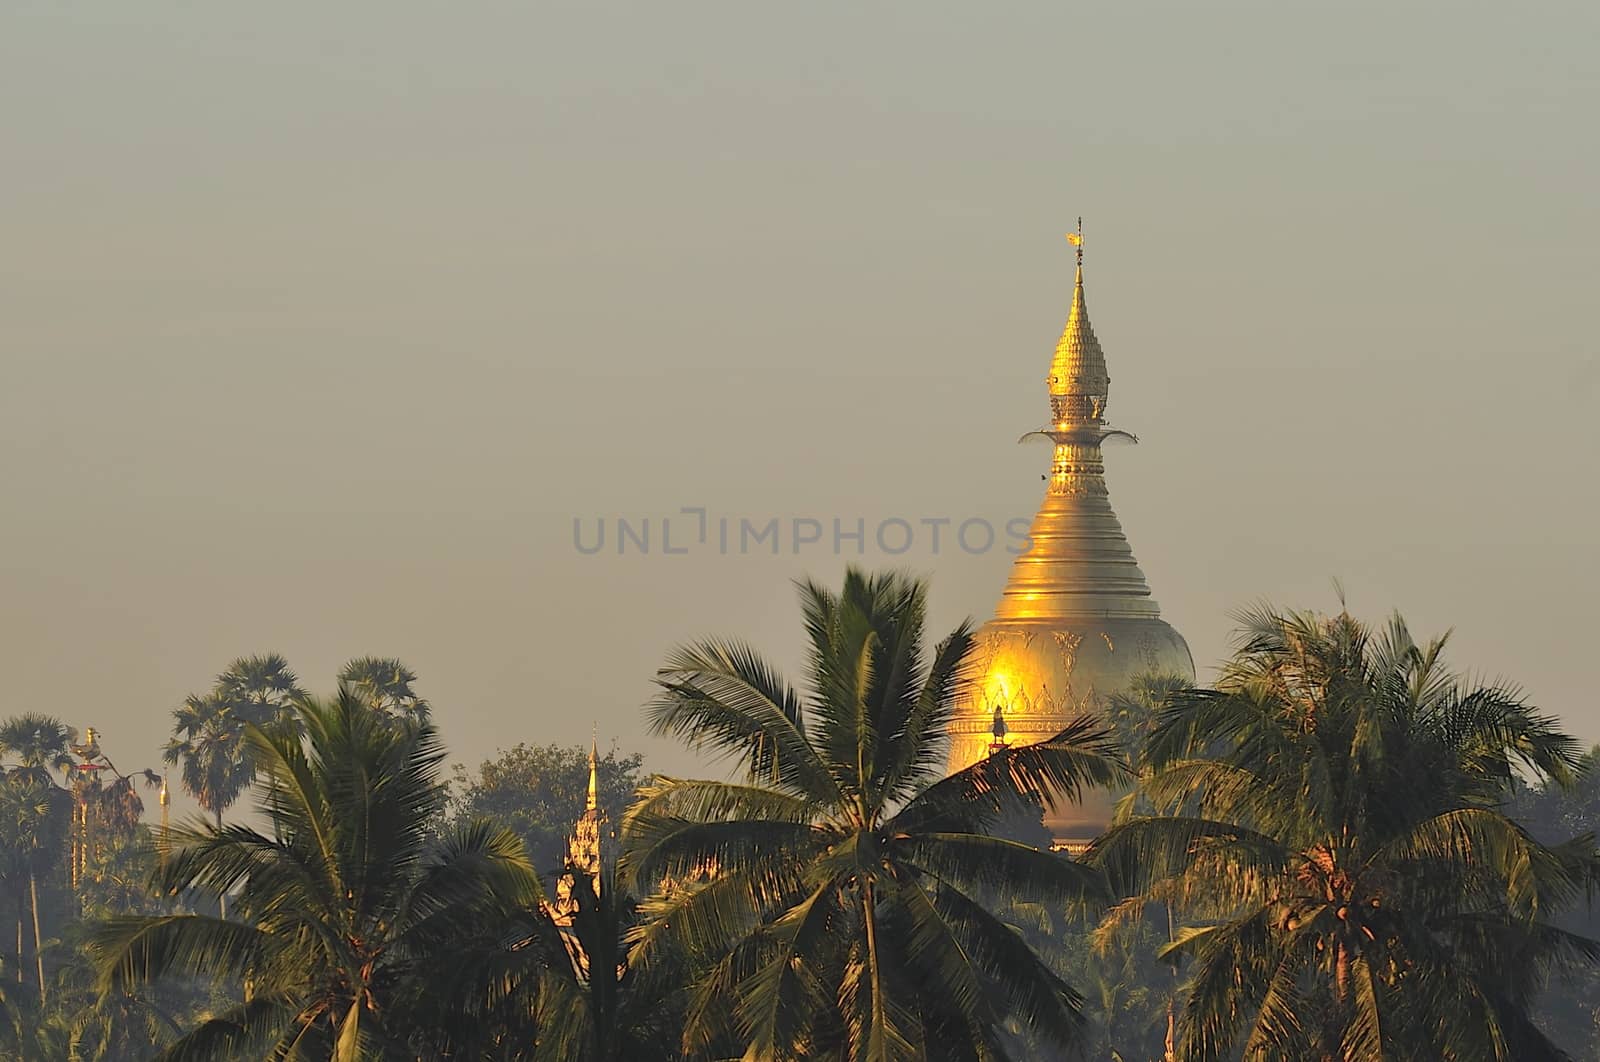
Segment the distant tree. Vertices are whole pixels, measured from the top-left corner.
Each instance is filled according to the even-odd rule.
[[[1600,746],[1592,747],[1582,758],[1571,787],[1547,781],[1531,784],[1517,779],[1507,812],[1545,844],[1555,844],[1566,838],[1581,835],[1600,836]],[[1536,1014],[1539,1026],[1575,1058],[1600,1058],[1600,967],[1589,967],[1560,978],[1551,978],[1538,995]],[[1600,904],[1560,914],[1558,924],[1562,929],[1600,940]]]
[[[255,777],[255,766],[245,742],[246,722],[237,716],[223,699],[214,695],[200,696],[191,694],[175,712],[174,736],[165,746],[164,759],[168,764],[181,765],[180,782],[220,827],[224,811],[239,799]]]
[[[522,838],[535,868],[547,876],[561,869],[567,839],[586,804],[589,747],[519,744],[482,763],[473,775],[458,765],[453,777],[454,802],[457,818],[485,817],[508,826]],[[643,781],[641,754],[623,755],[613,748],[598,759],[599,806],[607,821],[616,827]]]
[[[213,694],[233,715],[246,723],[264,725],[290,715],[293,705],[307,695],[284,657],[275,652],[263,655],[242,657],[235,660],[216,679]]]
[[[38,780],[22,772],[0,779],[0,856],[18,886],[26,885],[26,902],[31,914],[36,979],[41,1000],[48,995],[45,980],[38,879],[59,860],[65,838],[67,801],[63,792],[51,783]]]
[[[5,757],[0,770],[0,866],[15,885],[19,917],[25,904],[31,915],[35,973],[41,1000],[46,996],[38,879],[59,864],[69,827],[72,799],[54,776],[67,770],[73,762],[69,749],[75,733],[58,719],[35,713],[28,713],[0,722],[0,756]],[[18,935],[18,964],[22,963],[20,931]],[[27,885],[24,903],[22,886]]]
[[[76,736],[73,730],[56,718],[34,713],[26,713],[0,722],[0,757],[6,762],[5,772],[8,777],[19,777],[42,783],[55,784],[57,775],[65,773],[73,762],[69,747]]]
[[[1137,760],[1149,736],[1157,726],[1161,713],[1175,693],[1188,689],[1192,685],[1185,676],[1148,673],[1134,677],[1127,690],[1116,692],[1107,699],[1104,715],[1115,731],[1118,741],[1130,759]]]
[[[520,842],[512,832],[480,820],[436,836],[446,797],[438,772],[443,753],[431,725],[387,727],[365,702],[345,691],[334,702],[297,704],[291,725],[246,728],[250,751],[261,767],[263,804],[271,821],[270,834],[242,824],[174,830],[174,847],[155,879],[161,892],[237,892],[234,920],[187,914],[112,918],[95,931],[91,944],[102,994],[110,997],[169,977],[235,981],[249,985],[245,1000],[208,1016],[168,1049],[169,1056],[187,1059],[320,1058],[343,1062],[374,1058],[439,1057],[414,1045],[438,1034],[417,1024],[432,1008],[440,958],[502,929],[511,911],[536,905],[543,895]]]
[[[1600,858],[1591,836],[1547,847],[1503,813],[1506,788],[1519,769],[1564,782],[1578,762],[1574,742],[1507,688],[1469,685],[1442,665],[1443,639],[1419,646],[1398,618],[1376,632],[1344,613],[1334,617],[1260,609],[1244,615],[1239,648],[1212,689],[1176,693],[1144,746],[1142,791],[1158,814],[1132,814],[1097,840],[1089,856],[1131,900],[1114,911],[1124,918],[1149,901],[1173,903],[1185,918],[1169,954],[1191,957],[1193,967],[1178,1028],[1178,1056],[1188,1062],[1247,1059],[1421,1062],[1449,1058],[1526,1062],[1564,1057],[1531,1020],[1530,1001],[1545,972],[1565,961],[1594,961],[1597,945],[1554,926],[1549,919],[1600,877]]]
[[[413,685],[418,676],[399,661],[391,658],[361,657],[348,662],[338,676],[341,688],[349,689],[379,711],[390,717],[415,723],[429,719],[430,707],[427,701],[416,694]]]
[[[247,725],[294,724],[294,706],[307,695],[282,655],[272,654],[236,658],[217,678],[212,690],[206,696],[190,694],[174,712],[174,735],[163,750],[166,763],[181,766],[180,783],[220,826],[223,813],[241,796],[255,778],[256,766],[245,736]]]
[[[1175,924],[1170,905],[1158,904],[1142,909],[1137,918],[1107,923],[1094,937],[1094,958],[1090,960],[1100,1002],[1097,1017],[1111,1049],[1119,1049],[1130,1057],[1155,1056],[1144,1037],[1154,1019],[1165,1029],[1159,1047],[1164,1062],[1173,1062],[1177,1058],[1176,1031],[1181,956],[1172,953],[1164,963],[1154,957],[1171,945]],[[1186,676],[1149,673],[1135,677],[1129,687],[1108,697],[1105,714],[1117,733],[1119,744],[1131,761],[1140,763],[1146,744],[1173,698],[1192,687]],[[1150,812],[1150,802],[1136,791],[1128,794],[1129,811]],[[1154,977],[1157,966],[1166,976]]]

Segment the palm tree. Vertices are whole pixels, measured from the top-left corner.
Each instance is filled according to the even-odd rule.
[[[1145,747],[1143,793],[1163,814],[1130,814],[1096,843],[1090,855],[1131,899],[1111,916],[1128,917],[1149,901],[1173,903],[1187,918],[1168,953],[1190,957],[1194,964],[1178,1029],[1179,1057],[1186,1059],[1310,1060],[1552,1059],[1562,1057],[1529,1017],[1530,998],[1543,970],[1560,959],[1595,959],[1597,945],[1557,930],[1547,919],[1600,875],[1600,858],[1590,837],[1550,848],[1505,816],[1501,804],[1517,770],[1562,780],[1578,759],[1573,741],[1504,686],[1470,686],[1441,665],[1444,638],[1419,647],[1398,617],[1377,633],[1343,613],[1333,617],[1262,609],[1245,614],[1239,649],[1213,689],[1175,693]]]
[[[341,688],[348,688],[362,697],[374,708],[390,717],[410,721],[414,723],[424,721],[429,717],[430,705],[416,694],[412,686],[418,676],[398,660],[387,658],[363,657],[350,660],[338,675]]]
[[[200,915],[113,918],[91,940],[102,993],[122,992],[167,976],[240,979],[246,987],[244,1002],[203,1022],[167,1049],[163,1058],[322,1057],[344,1062],[400,1051],[417,1030],[411,1020],[432,984],[432,960],[498,927],[506,912],[538,902],[539,883],[514,834],[479,821],[434,839],[447,796],[439,774],[443,752],[431,727],[389,728],[361,701],[344,693],[334,703],[305,702],[295,708],[294,726],[246,727],[250,751],[264,771],[262,812],[274,823],[271,835],[246,826],[200,824],[174,834],[174,847],[156,884],[169,894],[191,889],[218,895],[236,890],[235,921]]]
[[[0,771],[0,846],[6,851],[6,862],[19,884],[25,877],[31,914],[36,974],[41,1001],[46,997],[37,876],[59,856],[66,829],[63,819],[69,814],[69,797],[55,780],[55,774],[69,770],[73,762],[69,749],[75,733],[58,719],[36,713],[25,713],[0,723],[0,754],[12,762]],[[22,958],[22,936],[19,925],[18,942],[19,975]]]
[[[1176,694],[1189,688],[1189,681],[1182,675],[1151,673],[1135,677],[1128,689],[1113,693],[1107,700],[1105,713],[1118,735],[1119,743],[1130,760],[1137,762],[1142,759],[1144,747],[1164,708]],[[1121,921],[1109,922],[1095,935],[1096,953],[1107,963],[1116,961],[1125,971],[1134,960],[1134,951],[1152,954],[1174,942],[1175,922],[1171,906],[1159,905],[1155,910],[1145,910],[1145,925],[1130,926]],[[1171,954],[1168,969],[1170,980],[1165,996],[1165,1035],[1163,1045],[1163,1062],[1176,1062],[1176,1017],[1179,989],[1179,956]],[[1159,932],[1165,939],[1161,949],[1151,949],[1152,934]],[[1135,791],[1132,806],[1142,811],[1151,810]],[[1109,1029],[1116,1015],[1108,1005],[1102,1008]]]
[[[220,826],[224,811],[233,804],[255,779],[256,766],[245,736],[247,725],[294,724],[293,706],[307,696],[283,656],[274,653],[235,659],[218,677],[211,692],[203,696],[190,694],[174,713],[174,735],[165,746],[164,759],[170,765],[182,764],[181,783]]]
[[[25,879],[31,916],[37,982],[41,1003],[47,994],[44,969],[37,875],[60,853],[64,836],[63,811],[66,803],[63,792],[48,781],[41,781],[19,770],[0,781],[0,851],[4,851],[8,868],[15,873],[18,884]],[[17,961],[22,962],[20,934]]]
[[[541,1062],[668,1062],[680,1058],[676,1034],[681,1028],[682,963],[663,955],[648,968],[632,961],[629,939],[638,923],[638,901],[618,888],[614,870],[603,871],[600,887],[582,871],[572,874],[575,908],[568,933],[556,935],[565,946],[561,961],[548,963],[541,984],[540,1012],[544,1018],[534,1059]]]
[[[809,697],[805,700],[750,648],[714,639],[679,649],[658,675],[662,691],[650,708],[653,729],[736,758],[749,773],[744,783],[663,779],[646,788],[623,822],[626,868],[634,883],[677,883],[643,903],[633,960],[646,966],[660,949],[719,958],[693,990],[683,1051],[692,1056],[720,1035],[735,1034],[751,1059],[846,1058],[863,1060],[1005,1058],[1002,1027],[1010,1017],[1056,1045],[1073,1045],[1083,1026],[1079,995],[1048,968],[995,911],[1016,898],[1054,903],[1095,895],[1100,879],[1082,864],[988,833],[1000,821],[1127,778],[1106,728],[1078,719],[1046,743],[1006,750],[954,775],[942,778],[955,700],[965,686],[970,627],[963,623],[924,660],[925,585],[904,575],[870,576],[851,569],[839,594],[805,581],[799,588],[809,641]]]
[[[255,765],[246,743],[246,722],[238,717],[223,699],[215,695],[199,696],[190,694],[175,712],[174,736],[164,748],[164,760],[169,764],[181,764],[180,782],[206,812],[211,814],[220,829],[223,812],[243,794],[255,777]]]
[[[68,748],[75,737],[74,732],[58,719],[36,713],[25,713],[6,720],[0,727],[0,756],[15,762],[5,770],[8,776],[18,776],[47,784],[54,784],[55,774],[67,772],[73,762]]]
[[[307,696],[284,657],[275,652],[266,655],[242,657],[235,660],[217,678],[213,694],[244,722],[264,725],[290,715],[292,706]]]
[[[648,967],[634,963],[630,938],[638,924],[636,899],[618,888],[613,865],[603,868],[599,886],[580,868],[571,868],[576,911],[562,918],[545,902],[512,913],[495,936],[481,939],[475,947],[457,947],[435,967],[437,986],[429,1000],[440,1011],[424,1019],[443,1033],[434,1050],[441,1057],[511,1058],[533,1062],[673,1062],[682,1058],[679,1046],[687,970],[681,956],[659,953]]]

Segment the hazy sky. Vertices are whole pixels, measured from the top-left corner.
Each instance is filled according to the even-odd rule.
[[[1596,362],[1600,155],[1600,5],[1412,4],[326,4],[6,3],[0,12],[0,633],[6,712],[41,710],[96,727],[122,767],[155,763],[174,705],[239,654],[279,650],[320,690],[351,655],[398,655],[416,669],[456,756],[474,762],[515,741],[586,741],[592,725],[667,772],[698,770],[688,753],[644,737],[638,708],[669,645],[713,632],[744,635],[789,667],[800,657],[792,577],[836,578],[846,560],[907,565],[932,577],[936,626],[990,613],[1011,558],[928,544],[888,557],[870,539],[878,521],[1029,517],[1049,452],[1013,442],[1047,417],[1043,378],[1070,296],[1071,256],[1060,235],[1085,216],[1089,305],[1114,378],[1109,416],[1143,441],[1107,454],[1112,497],[1166,617],[1187,636],[1203,677],[1226,651],[1230,610],[1255,599],[1330,608],[1335,577],[1363,616],[1400,608],[1421,633],[1455,627],[1453,660],[1466,670],[1510,678],[1587,740],[1600,740],[1595,674],[1600,366]],[[661,554],[658,522],[689,505],[738,520],[817,518],[824,541],[795,552]],[[650,555],[579,554],[572,521],[655,520]],[[866,556],[833,554],[833,518],[869,521]]]

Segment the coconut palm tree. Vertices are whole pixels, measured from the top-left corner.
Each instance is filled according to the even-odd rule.
[[[1260,608],[1245,615],[1238,650],[1213,689],[1175,693],[1145,745],[1143,793],[1162,814],[1131,814],[1097,842],[1090,856],[1131,899],[1111,916],[1129,917],[1150,901],[1174,904],[1186,920],[1168,953],[1192,958],[1193,967],[1178,1028],[1178,1057],[1196,1062],[1243,1057],[1253,1060],[1526,1060],[1562,1058],[1529,1017],[1530,999],[1543,971],[1561,959],[1594,960],[1597,945],[1554,928],[1549,917],[1600,876],[1600,858],[1590,837],[1554,847],[1540,844],[1501,810],[1510,781],[1519,769],[1548,779],[1565,779],[1578,758],[1575,743],[1507,687],[1469,685],[1442,666],[1443,638],[1418,646],[1398,617],[1376,632],[1344,613],[1330,617]]]
[[[167,976],[239,979],[247,987],[244,1002],[205,1021],[167,1048],[163,1058],[318,1057],[345,1062],[403,1052],[408,1040],[426,1035],[412,1020],[433,982],[433,960],[499,926],[506,912],[536,904],[539,882],[514,834],[478,821],[433,838],[447,798],[439,767],[444,754],[431,727],[390,728],[357,698],[345,693],[332,703],[305,702],[295,708],[294,726],[247,727],[247,742],[263,773],[262,811],[274,824],[270,835],[244,825],[203,824],[173,833],[174,848],[155,879],[162,891],[236,892],[235,921],[200,915],[114,918],[99,928],[91,942],[102,993],[122,992]]]
[[[452,950],[435,969],[437,984],[422,1004],[434,1009],[424,1020],[441,1033],[433,1051],[439,1057],[525,1060],[529,1062],[675,1062],[683,1057],[679,1047],[687,971],[681,956],[658,953],[648,968],[633,962],[629,940],[638,923],[636,899],[618,888],[613,865],[604,867],[599,888],[586,872],[571,866],[575,909],[560,916],[544,902],[513,913],[501,923],[497,934]]]
[[[339,674],[340,685],[357,693],[373,707],[387,716],[416,723],[428,719],[430,710],[428,702],[415,693],[413,686],[417,678],[416,674],[399,661],[391,658],[363,657],[350,660]]]
[[[677,882],[641,905],[646,922],[635,934],[634,962],[648,965],[659,948],[720,958],[694,989],[685,1034],[684,1053],[692,1056],[720,1036],[735,1035],[751,1059],[989,1059],[1006,1057],[1004,1025],[1013,1019],[1061,1048],[1077,1041],[1083,1024],[1079,995],[1047,967],[996,911],[1017,898],[1059,903],[1096,894],[1100,879],[1089,869],[1060,856],[988,833],[1002,819],[1076,797],[1081,788],[1126,781],[1109,729],[1078,720],[1044,743],[1006,750],[954,775],[943,778],[954,706],[964,686],[971,627],[963,623],[924,660],[925,586],[918,579],[850,570],[839,594],[805,581],[799,588],[809,642],[808,697],[803,698],[749,647],[712,639],[677,650],[659,674],[661,693],[649,708],[653,729],[735,758],[748,772],[744,782],[663,779],[648,787],[624,819],[625,868],[635,883]]]
[[[564,945],[563,961],[549,963],[540,984],[538,1047],[533,1058],[540,1062],[669,1062],[681,1057],[676,1040],[681,1029],[683,972],[681,957],[658,955],[658,961],[646,967],[632,961],[629,939],[638,923],[637,899],[618,888],[614,870],[605,869],[598,890],[595,881],[581,871],[573,873],[573,895],[576,905],[568,930],[558,936]]]

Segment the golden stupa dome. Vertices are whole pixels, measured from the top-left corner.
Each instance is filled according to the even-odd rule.
[[[1077,715],[1101,712],[1111,696],[1130,691],[1142,676],[1163,676],[1194,682],[1193,660],[1182,636],[1164,620],[1111,507],[1105,482],[1101,448],[1107,437],[1133,437],[1110,428],[1104,419],[1110,381],[1102,348],[1089,322],[1084,295],[1081,231],[1071,239],[1078,248],[1078,268],[1070,313],[1047,378],[1053,419],[1047,428],[1024,437],[1045,437],[1055,445],[1046,496],[1032,524],[1026,549],[1017,557],[993,618],[976,632],[973,660],[976,678],[954,724],[949,768],[956,771],[990,754],[1001,720],[1007,744],[1020,745],[1049,739]],[[1099,790],[1046,816],[1046,824],[1059,846],[1075,850],[1104,829],[1111,817],[1112,794]]]

